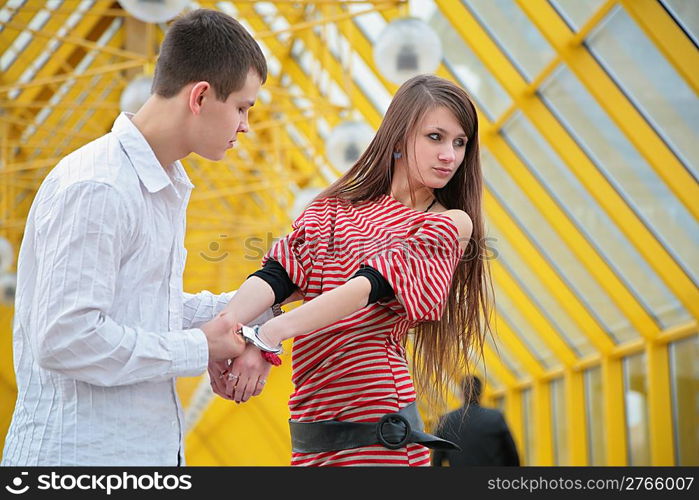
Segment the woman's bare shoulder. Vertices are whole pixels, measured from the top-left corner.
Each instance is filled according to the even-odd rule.
[[[473,225],[471,218],[465,211],[458,209],[449,209],[440,213],[449,217],[453,222],[457,229],[461,246],[465,248],[472,235]]]

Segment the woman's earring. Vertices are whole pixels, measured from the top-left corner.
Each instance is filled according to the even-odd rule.
[[[398,159],[402,157],[402,154],[400,152],[396,151],[393,154],[394,159]]]

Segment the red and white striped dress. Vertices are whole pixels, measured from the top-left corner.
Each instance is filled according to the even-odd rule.
[[[308,301],[345,283],[363,265],[374,267],[388,280],[395,292],[395,298],[374,303],[327,327],[295,338],[292,353],[294,391],[289,400],[291,419],[301,421],[336,420],[376,422],[385,414],[397,411],[416,399],[401,341],[411,327],[422,321],[440,319],[444,310],[454,270],[460,257],[457,228],[449,217],[443,214],[416,211],[383,194],[378,200],[355,204],[336,198],[329,198],[313,202],[293,224],[293,231],[273,246],[264,258],[278,260]],[[292,465],[320,466],[377,465],[429,466],[429,450],[424,446],[412,443],[403,448],[392,451],[380,445],[322,453],[293,453]]]

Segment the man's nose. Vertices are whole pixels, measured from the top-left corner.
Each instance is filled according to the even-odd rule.
[[[246,117],[241,120],[237,132],[247,133],[249,130],[249,126],[248,122],[247,117]]]

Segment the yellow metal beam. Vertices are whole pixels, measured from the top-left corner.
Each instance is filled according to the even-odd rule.
[[[612,299],[614,303],[643,337],[652,338],[657,334],[659,327],[655,319],[651,317],[615,272],[562,210],[559,205],[506,143],[502,136],[491,129],[482,133],[482,141],[538,210],[541,215],[551,226],[592,277]],[[522,232],[513,243],[529,245],[526,237]],[[554,298],[561,287],[569,288],[561,282],[554,288],[549,287]],[[570,303],[566,300],[561,306],[568,308]],[[578,324],[583,325],[589,323],[586,321]],[[541,269],[538,263],[535,269]],[[489,123],[485,120],[486,128]]]
[[[507,291],[509,297],[530,324],[535,333],[565,366],[572,366],[578,358],[572,350],[562,339],[560,335],[549,321],[515,281],[506,269],[495,260],[492,263],[491,267],[494,283],[502,289]]]
[[[330,54],[323,54],[323,51],[328,51],[327,46],[322,43],[312,31],[308,31],[307,38],[321,43],[306,43],[306,49],[318,60],[323,60],[327,65],[323,68],[330,76],[341,88],[346,77],[342,68],[338,61]],[[381,113],[375,108],[373,104],[363,92],[359,91],[353,93],[353,104],[361,113],[365,118],[369,125],[376,129],[380,124],[382,117]],[[279,14],[285,17],[294,14],[294,9],[281,5],[277,6]]]
[[[625,397],[623,379],[622,360],[604,357],[602,361],[603,406],[606,453],[606,466],[627,466],[627,445]]]
[[[535,430],[532,434],[536,437],[533,446],[534,464],[538,466],[549,466],[554,465],[553,436],[550,383],[538,380],[533,383],[532,389],[533,423]]]
[[[658,466],[671,466],[676,465],[674,456],[675,442],[673,428],[672,408],[673,408],[670,391],[671,385],[669,363],[668,345],[654,342],[647,342],[645,348],[647,368],[648,397],[647,401],[649,434],[650,442],[651,465]]]
[[[567,419],[567,440],[569,447],[568,454],[569,452],[568,461],[571,466],[580,466],[588,464],[588,426],[586,425],[585,396],[584,378],[582,372],[569,369],[566,369],[564,378],[565,404]]]
[[[623,7],[653,42],[666,59],[670,62],[685,81],[694,90],[695,94],[699,93],[699,73],[696,69],[699,65],[699,53],[691,40],[657,0],[620,0]]]
[[[506,214],[500,205],[496,203],[494,198],[486,193],[484,200],[484,207],[491,220],[499,221],[498,227],[503,233],[512,235],[508,237],[511,244],[525,262],[529,262],[532,269],[536,269],[541,282],[551,291],[552,296],[558,300],[562,307],[578,325],[598,351],[603,354],[610,352],[614,345],[611,339],[597,321],[540,254],[536,248],[531,244],[526,236]]]
[[[436,0],[443,13],[514,100],[529,119],[598,203],[644,257],[648,263],[684,305],[695,317],[699,317],[699,291],[683,270],[610,184],[539,98],[527,91],[527,84],[509,60],[465,7],[457,0]]]
[[[547,0],[517,0],[518,4],[556,50],[562,59],[589,91],[639,152],[695,218],[699,218],[699,185],[640,113],[617,86],[584,45],[572,45],[575,35]],[[699,61],[699,55],[694,48],[690,60]],[[658,10],[663,10],[657,2],[653,2]],[[662,21],[662,17],[652,22]]]
[[[524,417],[522,399],[522,392],[513,388],[507,388],[505,392],[505,416],[509,427],[513,436],[520,459],[520,462],[523,462],[523,455],[525,439]]]

